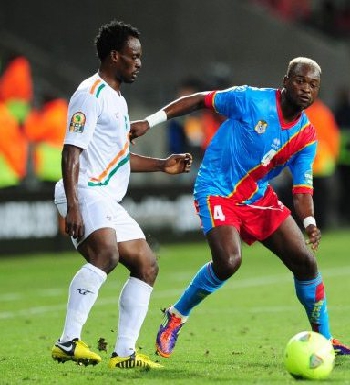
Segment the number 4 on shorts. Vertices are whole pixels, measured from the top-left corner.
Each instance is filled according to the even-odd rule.
[[[219,220],[224,221],[225,219],[225,215],[223,214],[221,205],[215,205],[213,211],[213,217],[215,220]]]

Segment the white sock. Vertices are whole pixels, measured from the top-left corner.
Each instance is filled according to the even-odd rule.
[[[87,322],[88,315],[98,296],[99,289],[105,281],[107,277],[106,273],[89,263],[87,263],[78,271],[71,282],[69,289],[69,296],[67,306],[67,311],[64,329],[60,341],[62,342],[69,341],[75,338],[80,339],[83,325]]]
[[[120,294],[119,301],[119,312],[118,335],[114,351],[121,357],[126,357],[134,352],[137,340],[138,339],[140,330],[146,316],[148,309],[150,297],[153,288],[146,283],[134,277],[129,277]]]

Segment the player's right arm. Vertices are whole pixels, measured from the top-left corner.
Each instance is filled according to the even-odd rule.
[[[80,211],[78,199],[77,190],[79,171],[79,157],[82,149],[73,145],[65,144],[62,151],[62,159],[61,163],[63,180],[67,201],[67,215],[65,219],[65,230],[68,235],[76,238],[81,238],[84,234],[84,225]]]
[[[247,90],[251,92],[249,87],[245,86],[239,86],[220,91],[209,91],[196,93],[191,95],[178,98],[167,105],[157,112],[148,116],[143,120],[136,121],[131,123],[130,132],[130,141],[144,134],[152,127],[169,119],[194,112],[195,111],[205,108],[211,109],[216,112],[229,117],[239,117],[246,108],[247,103]]]
[[[209,92],[202,92],[187,96],[183,96],[165,106],[163,110],[166,114],[168,119],[170,119],[179,116],[188,114],[201,109],[205,107],[205,97]]]
[[[205,102],[205,98],[208,92],[202,92],[186,96],[181,97],[173,101],[167,105],[157,112],[148,116],[143,120],[135,121],[131,123],[130,132],[130,141],[146,133],[150,128],[167,120],[179,116],[188,114],[206,107]]]
[[[80,155],[83,150],[88,148],[88,146],[93,137],[100,111],[100,106],[96,97],[86,90],[82,90],[74,94],[69,102],[68,113],[68,123],[62,153],[61,164],[63,181],[67,202],[67,215],[65,219],[65,230],[67,234],[75,238],[79,238],[84,235],[84,225],[79,206],[78,195],[78,186],[80,163]]]

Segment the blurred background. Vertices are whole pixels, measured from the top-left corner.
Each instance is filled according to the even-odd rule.
[[[59,251],[72,247],[64,233],[53,202],[54,183],[61,177],[60,158],[66,122],[66,114],[69,98],[81,81],[97,71],[98,63],[93,42],[100,25],[116,19],[132,24],[140,30],[143,53],[141,73],[134,84],[121,86],[128,103],[131,121],[140,119],[160,108],[176,97],[197,91],[226,88],[234,85],[247,84],[260,87],[280,87],[289,61],[298,55],[314,58],[322,67],[322,88],[319,99],[307,114],[318,132],[319,144],[315,168],[315,192],[316,220],[324,231],[350,226],[350,206],[346,200],[350,182],[350,2],[346,0],[172,0],[98,0],[62,0],[58,2],[14,0],[0,3],[0,254],[11,254],[35,251]],[[169,122],[153,129],[139,140],[132,150],[142,154],[161,157],[173,152],[191,151],[196,159],[190,175],[168,176],[161,174],[133,174],[129,192],[123,203],[154,242],[200,237],[199,221],[194,212],[191,193],[194,178],[204,150],[223,117],[204,112]],[[291,206],[290,175],[285,173],[272,182],[286,205]]]

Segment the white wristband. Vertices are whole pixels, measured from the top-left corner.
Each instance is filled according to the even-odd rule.
[[[305,218],[304,218],[303,223],[305,230],[309,225],[313,225],[316,226],[316,222],[314,217],[310,216]]]
[[[145,120],[147,120],[150,128],[154,126],[163,122],[167,121],[167,115],[164,110],[161,110],[156,113],[150,115],[145,118]]]

